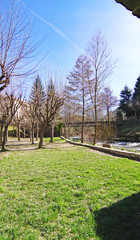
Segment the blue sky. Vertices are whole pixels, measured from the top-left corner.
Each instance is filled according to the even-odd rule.
[[[109,47],[112,51],[113,58],[117,60],[117,63],[113,73],[107,83],[111,88],[116,96],[119,97],[121,91],[126,84],[132,89],[133,89],[140,72],[140,62],[139,58],[140,54],[140,46],[139,42],[140,36],[140,19],[133,16],[131,12],[126,10],[122,5],[116,3],[115,0],[42,0],[38,1],[32,0],[23,0],[23,8],[27,7],[30,15],[33,15],[34,29],[36,38],[39,39],[46,34],[49,34],[46,40],[43,44],[40,49],[42,56],[48,54],[43,63],[48,68],[56,69],[63,78],[72,70],[79,55],[85,51],[88,43],[95,32],[98,28],[104,36],[108,43]],[[44,71],[43,69],[38,72],[42,79],[44,77]]]

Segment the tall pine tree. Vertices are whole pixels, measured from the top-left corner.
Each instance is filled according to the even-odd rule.
[[[138,118],[140,117],[140,76],[139,76],[136,82],[133,95],[132,100],[132,104],[131,104],[133,109],[135,113],[135,118],[139,119]]]
[[[32,143],[34,143],[34,127],[36,123],[37,135],[37,139],[38,141],[38,136],[39,128],[38,124],[40,120],[40,112],[43,104],[45,100],[45,93],[43,85],[39,76],[38,74],[35,80],[31,89],[30,96],[29,95],[30,99],[29,101],[30,109],[30,114],[29,112],[31,122],[32,130]]]
[[[130,89],[129,89],[127,85],[126,85],[122,91],[121,90],[120,97],[121,97],[119,107],[118,109],[122,111],[123,113],[124,111],[125,116],[128,118],[133,115],[132,108],[130,107],[132,94]]]
[[[140,100],[140,76],[139,76],[136,82],[133,95],[133,100],[139,98]]]
[[[39,76],[38,74],[37,77],[34,82],[30,93],[30,102],[33,102],[39,105],[45,100],[45,93],[43,85]]]

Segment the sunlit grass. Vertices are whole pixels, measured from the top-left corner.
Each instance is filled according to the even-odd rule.
[[[115,158],[94,153],[87,148],[71,146],[70,148],[46,149],[9,153],[2,158],[0,164],[0,207],[1,211],[0,216],[0,240],[6,239],[11,240],[28,239],[32,240],[37,239],[107,239],[101,235],[101,229],[98,234],[98,221],[97,214],[103,207],[110,207],[115,203],[139,192],[140,186],[140,182],[139,163],[134,161],[119,158]],[[107,238],[109,240],[120,239],[115,230],[113,233],[114,238]],[[55,139],[55,143],[61,141],[60,139]],[[127,210],[128,214],[131,210],[130,207]],[[120,238],[124,240],[130,238]],[[123,229],[125,234],[126,229]]]
[[[64,142],[66,141],[64,140],[59,137],[54,137],[53,140],[54,143],[61,142],[59,143]],[[49,144],[50,140],[50,137],[47,137],[43,139],[44,144],[45,143],[48,142]]]

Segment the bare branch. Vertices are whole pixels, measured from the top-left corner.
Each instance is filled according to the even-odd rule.
[[[22,7],[22,3],[16,4],[16,0],[7,0],[7,6],[5,1],[0,0],[0,92],[4,90],[10,82],[12,78],[16,76],[21,77],[26,76],[34,72],[35,72],[35,66],[32,65],[35,58],[34,54],[36,50],[42,43],[46,38],[46,36],[37,43],[34,43],[31,32],[32,32],[32,25],[31,20],[28,15],[26,10],[23,13]],[[6,11],[3,10],[6,8]]]

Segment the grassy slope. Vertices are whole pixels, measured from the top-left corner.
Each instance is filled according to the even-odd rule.
[[[137,240],[140,236],[138,225],[138,221],[140,217],[139,198],[138,200],[140,185],[139,163],[134,161],[95,154],[90,150],[80,147],[71,146],[70,148],[52,149],[44,149],[31,151],[15,152],[7,155],[1,159],[0,166],[0,207],[1,211],[0,218],[0,240],[6,239],[10,240],[13,239],[17,240],[22,239],[30,240],[41,239],[94,239],[113,240],[117,239],[128,240]]]
[[[140,132],[140,121],[121,121],[117,123],[117,135],[120,136],[127,136],[125,137],[130,136],[136,136],[134,135],[138,132]]]

